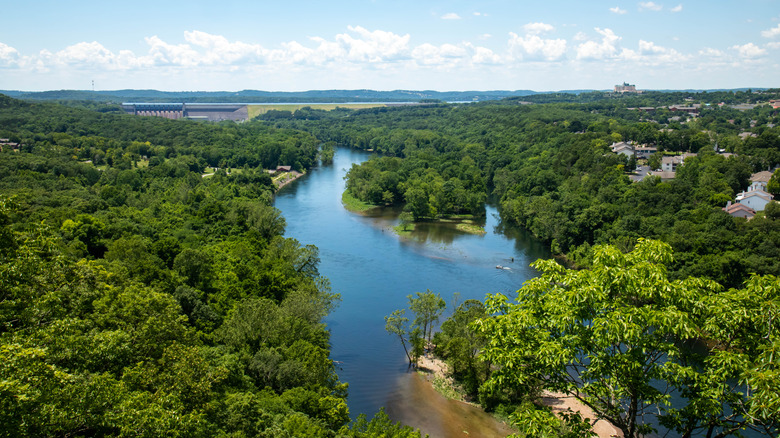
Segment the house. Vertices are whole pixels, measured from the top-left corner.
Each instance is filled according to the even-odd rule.
[[[758,189],[747,192],[743,192],[736,196],[736,201],[739,203],[751,208],[756,211],[763,211],[768,203],[772,201],[773,195],[762,190]]]
[[[689,157],[696,156],[696,153],[685,153],[681,155],[671,156],[666,156],[662,157],[661,170],[665,172],[676,172],[677,168],[684,163],[685,159]]]
[[[630,157],[634,156],[635,152],[634,146],[625,142],[617,142],[610,146],[613,153],[626,155],[626,156]]]
[[[642,146],[634,148],[635,155],[637,159],[647,159],[653,154],[657,152],[657,148],[653,146]]]
[[[687,114],[695,116],[699,113],[701,105],[699,104],[694,104],[689,106],[681,105],[673,105],[668,107],[669,111],[676,112],[678,111],[687,113]]]
[[[775,109],[776,109],[780,108],[780,100],[770,100],[769,102],[771,106]]]
[[[19,144],[14,142],[10,142],[10,139],[4,138],[0,138],[0,151],[4,150],[3,149],[3,146],[9,146],[13,149],[17,149],[19,148]]]
[[[740,217],[748,219],[748,220],[752,218],[756,215],[756,211],[753,209],[743,204],[739,203],[733,203],[730,201],[728,201],[727,206],[721,209],[733,217]]]
[[[271,175],[274,175],[281,172],[289,172],[293,169],[292,168],[291,166],[281,166],[281,165],[276,167],[276,169],[270,169],[266,171]]]
[[[759,190],[766,191],[768,182],[771,178],[773,173],[770,171],[763,171],[752,174],[750,178],[751,184],[748,191]]]

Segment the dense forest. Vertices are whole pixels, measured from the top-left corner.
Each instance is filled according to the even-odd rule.
[[[780,341],[774,328],[780,303],[780,212],[774,203],[749,221],[727,215],[721,208],[748,186],[751,174],[780,165],[780,113],[763,102],[778,98],[777,91],[616,94],[599,92],[526,96],[488,103],[448,104],[437,102],[394,108],[270,111],[255,121],[210,123],[130,116],[97,102],[30,103],[0,95],[0,138],[7,139],[0,156],[0,436],[256,436],[411,437],[420,433],[392,421],[383,413],[349,422],[346,383],[340,382],[329,356],[329,333],[322,320],[340,301],[318,270],[318,249],[284,236],[285,220],[271,204],[275,186],[266,170],[286,164],[301,172],[330,159],[336,146],[376,151],[376,157],[349,170],[345,187],[353,197],[375,205],[402,205],[413,221],[427,221],[450,215],[481,215],[487,199],[499,203],[503,219],[525,228],[547,244],[561,259],[536,262],[540,276],[521,287],[516,303],[499,294],[461,303],[439,327],[444,301],[429,291],[408,297],[413,321],[400,310],[386,319],[388,329],[406,345],[411,363],[428,347],[445,360],[469,397],[517,424],[520,436],[590,436],[590,426],[575,415],[556,418],[536,403],[544,390],[576,396],[631,438],[662,429],[683,436],[732,436],[746,430],[776,437],[780,423]],[[696,152],[668,181],[653,175],[635,183],[629,175],[640,162],[612,152],[608,146],[621,141],[655,145],[660,151],[648,160],[656,164],[665,153]],[[780,173],[775,173],[769,191],[780,189]],[[684,397],[686,404],[669,405],[671,395]],[[695,116],[674,107],[697,108]]]
[[[318,271],[318,248],[284,237],[285,219],[269,204],[275,188],[265,169],[284,163],[306,171],[317,159],[318,141],[308,133],[265,127],[262,123],[212,124],[118,115],[43,103],[34,105],[0,95],[0,137],[19,144],[17,150],[6,144],[0,155],[0,389],[0,436],[230,436],[317,437],[420,436],[415,430],[391,422],[382,411],[371,421],[361,417],[351,424],[346,402],[347,384],[340,382],[329,356],[329,333],[322,320],[339,300]],[[205,167],[213,167],[213,176],[204,176]]]
[[[744,92],[710,93],[646,93],[635,97],[602,93],[530,96],[493,103],[362,110],[352,113],[300,111],[267,118],[274,126],[304,129],[332,144],[377,151],[378,157],[350,169],[345,186],[352,196],[377,206],[399,204],[418,222],[461,213],[480,214],[488,197],[500,202],[502,218],[527,229],[563,258],[569,270],[554,260],[534,263],[541,275],[523,285],[514,303],[501,294],[489,295],[484,303],[472,300],[457,306],[430,341],[430,325],[441,316],[445,301],[431,292],[409,297],[409,319],[402,308],[386,317],[387,331],[400,339],[411,363],[424,353],[426,345],[446,361],[464,396],[507,418],[519,429],[519,436],[591,437],[591,424],[575,414],[556,417],[540,402],[544,394],[560,393],[579,400],[629,438],[655,433],[677,436],[776,436],[780,427],[779,340],[775,326],[780,297],[780,207],[774,202],[750,221],[728,215],[721,208],[748,187],[751,174],[780,165],[780,111],[765,103],[778,94]],[[639,163],[657,169],[663,156],[693,151],[672,180],[649,175],[637,183],[629,177]],[[651,145],[659,150],[644,163],[613,152],[609,146],[618,142]],[[767,190],[780,195],[780,172],[775,172]]]
[[[534,98],[550,100],[550,95],[531,96],[494,103],[370,109],[352,113],[303,110],[273,119],[274,126],[303,128],[319,138],[339,145],[377,151],[381,156],[349,170],[347,188],[357,199],[378,205],[401,204],[418,220],[430,220],[446,214],[479,213],[486,198],[496,199],[501,205],[502,218],[526,228],[578,266],[588,266],[591,245],[613,244],[628,252],[641,237],[670,242],[675,253],[672,277],[704,276],[729,287],[740,286],[751,273],[770,274],[780,272],[780,223],[776,206],[751,222],[729,216],[720,209],[748,186],[751,174],[780,165],[780,118],[777,110],[766,104],[746,110],[734,109],[731,104],[776,98],[776,92],[647,93],[637,96],[621,96],[608,93],[558,97],[575,103],[531,104]],[[661,155],[689,151],[699,154],[687,160],[671,181],[649,176],[636,184],[628,178],[637,161],[611,152],[609,145],[621,141],[653,145],[661,151],[650,160],[660,160]],[[668,108],[672,102],[700,105],[697,117]],[[638,111],[638,107],[653,107],[654,111]]]

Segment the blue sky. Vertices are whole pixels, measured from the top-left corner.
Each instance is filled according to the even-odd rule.
[[[780,0],[614,1],[425,0],[237,1],[233,0],[38,1],[0,0],[0,89],[24,90],[89,89],[94,79],[95,89],[226,90],[252,89],[286,91],[318,89],[414,89],[455,90],[530,89],[540,91],[575,89],[607,89],[626,80],[641,89],[780,87]]]

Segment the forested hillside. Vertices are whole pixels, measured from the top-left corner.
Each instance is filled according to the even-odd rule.
[[[780,130],[777,110],[766,104],[742,111],[723,103],[775,98],[777,94],[727,93],[650,93],[634,97],[598,93],[579,97],[580,103],[530,104],[516,100],[493,103],[362,110],[354,113],[303,111],[273,120],[274,125],[304,128],[319,138],[341,145],[377,151],[383,156],[352,168],[346,185],[354,197],[375,204],[401,204],[419,220],[433,219],[443,214],[480,211],[482,203],[490,195],[501,202],[503,217],[526,228],[551,246],[553,251],[582,266],[589,265],[589,247],[608,242],[628,252],[641,236],[670,242],[675,252],[672,277],[703,276],[737,288],[752,272],[766,274],[780,272],[780,223],[776,207],[750,221],[733,218],[720,209],[747,187],[750,174],[780,165]],[[636,184],[627,173],[637,162],[611,152],[609,146],[618,140],[655,145],[662,151],[650,159],[659,160],[662,153],[695,152],[699,155],[688,160],[672,181],[651,176]],[[699,105],[697,117],[668,108],[673,99],[685,99],[684,105]],[[716,153],[716,146],[730,155]],[[640,111],[639,106],[658,109]],[[550,96],[528,97],[546,100]]]
[[[274,436],[419,436],[411,429],[392,424],[382,412],[371,423],[362,418],[348,428],[347,384],[340,382],[329,356],[329,333],[322,320],[339,300],[318,272],[318,248],[284,237],[285,219],[269,203],[275,187],[263,169],[285,163],[304,171],[315,162],[318,142],[310,134],[266,127],[261,124],[212,124],[108,114],[48,104],[30,104],[0,96],[0,136],[20,145],[17,151],[6,144],[0,158],[0,436]],[[206,166],[219,167],[210,178],[203,175]]]

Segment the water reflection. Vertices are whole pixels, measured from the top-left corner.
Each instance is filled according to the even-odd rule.
[[[363,216],[347,212],[341,204],[345,171],[354,163],[368,159],[369,153],[339,149],[334,158],[334,165],[315,168],[309,174],[280,190],[274,203],[282,212],[287,222],[286,236],[316,245],[320,251],[320,273],[330,280],[333,292],[341,294],[341,305],[325,320],[331,332],[331,358],[339,362],[339,378],[349,384],[348,404],[353,418],[361,413],[371,416],[383,406],[394,405],[392,419],[418,427],[430,418],[405,416],[404,412],[421,412],[424,408],[406,409],[401,406],[415,406],[423,390],[407,371],[405,355],[397,340],[384,330],[384,316],[408,305],[408,295],[430,289],[449,301],[457,291],[461,302],[470,299],[483,300],[486,294],[500,292],[511,296],[529,278],[536,274],[528,265],[539,257],[549,257],[548,251],[521,232],[502,225],[495,206],[486,206],[485,235],[462,234],[450,224],[432,224],[421,227],[422,238],[400,239],[391,229],[399,212],[389,209]],[[510,270],[494,269],[497,264],[509,266]]]

